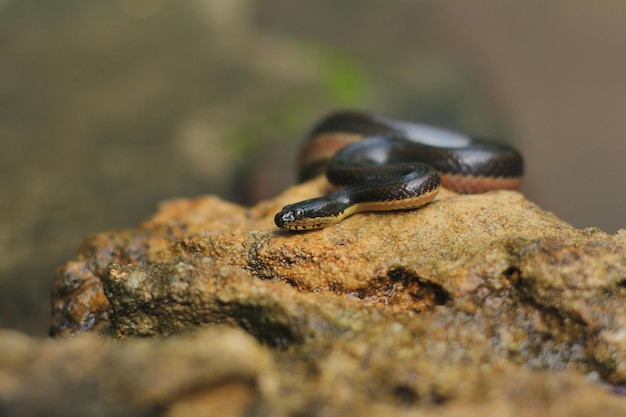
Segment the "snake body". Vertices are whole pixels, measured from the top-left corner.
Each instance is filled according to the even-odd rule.
[[[522,156],[514,149],[506,145],[476,139],[444,129],[356,112],[333,113],[316,125],[309,136],[300,157],[300,181],[305,181],[325,172],[330,184],[337,190],[325,196],[311,199],[285,206],[274,218],[278,227],[294,230],[319,229],[336,223],[357,212],[410,209],[421,207],[433,199],[441,186],[462,193],[478,193],[498,189],[516,189],[521,183],[524,168]]]

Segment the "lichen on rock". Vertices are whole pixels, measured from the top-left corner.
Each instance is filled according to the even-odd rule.
[[[94,333],[125,340],[132,336],[165,336],[216,325],[240,329],[250,334],[271,357],[275,367],[273,377],[286,414],[312,409],[345,410],[354,400],[373,415],[438,404],[452,413],[466,406],[477,415],[492,410],[514,410],[553,381],[562,383],[538,409],[547,412],[554,400],[564,412],[543,415],[565,415],[593,393],[605,403],[588,400],[590,415],[609,409],[626,412],[626,401],[609,393],[610,385],[618,387],[626,383],[626,232],[609,235],[597,229],[576,229],[532,204],[516,191],[500,191],[468,196],[442,190],[436,200],[419,210],[359,214],[327,229],[302,233],[277,230],[272,216],[285,204],[324,193],[325,181],[319,179],[292,188],[274,199],[246,208],[211,197],[166,202],[152,219],[133,230],[89,236],[76,257],[60,268],[54,285],[52,335],[59,336]],[[528,392],[518,397],[510,396],[500,405],[497,392],[501,394],[522,384]],[[557,401],[558,395],[577,399],[568,403]],[[502,383],[510,377],[519,378],[520,383]],[[586,383],[585,376],[602,383]]]

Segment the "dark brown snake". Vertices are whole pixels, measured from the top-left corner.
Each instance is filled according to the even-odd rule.
[[[363,113],[341,112],[330,115],[317,124],[311,133],[301,155],[300,181],[304,181],[325,172],[329,181],[337,190],[325,196],[307,200],[285,206],[274,218],[278,227],[294,230],[319,229],[336,223],[357,212],[410,209],[420,207],[431,201],[442,186],[460,193],[477,193],[500,189],[517,189],[521,183],[524,169],[523,158],[515,149],[503,144],[474,139],[462,134],[443,129],[420,124],[404,122]]]

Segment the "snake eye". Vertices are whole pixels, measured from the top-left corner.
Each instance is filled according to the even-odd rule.
[[[295,209],[293,214],[296,219],[300,219],[304,217],[304,210],[297,208],[299,209]]]

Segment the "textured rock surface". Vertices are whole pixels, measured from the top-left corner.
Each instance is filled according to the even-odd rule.
[[[269,366],[254,369],[252,380],[270,378],[273,390],[254,390],[258,408],[279,413],[342,415],[348,410],[376,415],[418,412],[422,415],[483,415],[488,412],[514,416],[519,409],[542,415],[590,415],[615,412],[626,414],[626,400],[610,393],[626,382],[626,232],[610,236],[596,229],[578,230],[539,209],[516,192],[496,192],[468,197],[442,191],[436,201],[417,211],[355,215],[335,227],[307,233],[282,232],[273,227],[272,216],[284,204],[321,193],[326,185],[320,180],[292,188],[275,199],[246,210],[213,197],[166,202],[154,218],[137,229],[90,236],[75,259],[60,268],[54,288],[52,334],[62,336],[88,332],[110,336],[132,345],[138,342],[128,336],[172,335],[185,330],[221,325],[244,330],[256,339],[253,351],[268,358]],[[167,341],[142,342],[155,349]]]

